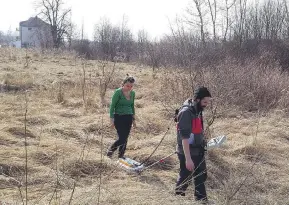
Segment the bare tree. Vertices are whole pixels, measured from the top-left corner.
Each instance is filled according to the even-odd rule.
[[[283,0],[284,8],[286,16],[285,17],[285,28],[286,26],[285,35],[284,34],[285,38],[289,38],[289,12],[288,7],[287,0]]]
[[[189,16],[187,19],[187,21],[190,25],[195,26],[195,25],[199,26],[200,32],[200,34],[202,45],[204,48],[206,43],[205,36],[205,17],[207,12],[205,11],[204,6],[205,0],[193,0],[194,6],[188,7],[186,11]],[[194,19],[197,17],[197,20]],[[195,10],[196,8],[196,12]]]
[[[161,55],[162,53],[160,44],[156,41],[152,42],[151,41],[148,45],[148,49],[147,50],[149,61],[149,65],[152,66],[153,72],[155,72],[155,69],[160,67],[161,63],[162,55]]]
[[[116,30],[112,25],[109,19],[105,17],[101,19],[100,20],[96,26],[95,24],[94,39],[97,49],[100,53],[99,54],[103,60],[107,60],[108,59],[112,60],[115,55],[116,52],[114,48],[113,48],[116,43],[117,37],[119,33]]]
[[[145,58],[147,49],[148,47],[149,40],[148,39],[148,33],[144,30],[139,30],[137,36],[137,46],[138,60],[142,63],[144,63]]]
[[[259,22],[261,22],[261,18],[259,8],[259,3],[258,0],[255,4],[255,8],[252,8],[250,14],[250,18],[251,16],[252,20],[250,24],[252,29],[251,33],[252,33],[250,37],[254,39],[258,39],[258,40],[262,38],[262,30],[263,24]]]
[[[207,0],[207,2],[209,9],[212,23],[213,35],[213,40],[216,46],[217,35],[216,37],[216,26],[217,10],[217,4],[216,0]]]
[[[235,17],[234,32],[235,38],[237,41],[240,47],[242,43],[243,43],[245,30],[246,14],[247,4],[247,0],[238,0],[238,1],[235,5]]]
[[[64,39],[70,33],[71,25],[70,17],[71,13],[71,9],[69,8],[63,8],[64,4],[63,0],[37,0],[36,4],[38,11],[39,9],[39,14],[42,19],[43,20],[49,24],[50,24],[50,28],[53,41],[53,44],[55,48],[59,48],[64,41]]]
[[[132,33],[130,29],[128,27],[128,20],[126,16],[124,14],[123,17],[120,30],[120,40],[118,48],[118,52],[119,52],[125,56],[125,60],[128,61],[129,61],[132,51],[133,48],[132,47],[134,42]]]
[[[234,5],[236,1],[237,0],[231,0],[233,1],[227,0],[225,0],[225,5],[224,9],[221,5],[221,10],[225,11],[225,15],[224,13],[225,19],[225,25],[223,37],[223,41],[226,42],[227,40],[228,31],[232,23],[232,21],[230,15],[230,11],[231,9]]]
[[[4,34],[1,30],[0,33],[0,45],[4,43]]]
[[[11,29],[9,29],[9,30],[4,33],[5,32],[0,31],[0,44],[5,44],[3,45],[7,46],[13,41],[13,37]]]
[[[175,63],[180,66],[187,66],[189,65],[188,61],[192,60],[193,57],[192,52],[193,54],[192,48],[193,50],[195,46],[193,45],[194,41],[190,37],[190,33],[186,31],[185,27],[182,21],[182,20],[177,17],[175,20],[174,25],[170,24],[171,33],[172,37],[171,38],[167,38],[167,42],[168,41],[172,42],[173,46],[170,49],[174,48],[175,52]]]
[[[282,34],[283,26],[284,26],[284,22],[286,19],[286,15],[287,15],[285,10],[282,4],[283,3],[278,0],[277,1],[275,4],[275,12],[273,20],[273,24],[274,26],[272,30],[271,38],[276,39],[277,39],[281,38]]]
[[[102,59],[114,61],[116,58],[128,61],[132,52],[134,42],[133,37],[131,30],[127,27],[127,19],[124,17],[122,22],[120,26],[112,25],[109,19],[104,17],[95,25],[94,35],[94,39],[96,47],[99,53],[98,53],[102,58]]]
[[[73,37],[74,38],[76,38],[77,34],[76,30],[77,28],[76,24],[72,23],[71,16],[70,14],[70,19],[68,23],[69,23],[68,26],[66,33],[67,38],[68,48],[70,51],[72,44]]]
[[[272,20],[271,22],[273,13],[272,5],[273,7],[272,2],[268,1],[264,4],[262,11],[263,15],[263,19],[265,26],[265,38],[268,39],[269,39],[270,35],[270,31]]]
[[[45,49],[53,47],[54,44],[53,43],[52,37],[53,36],[49,35],[50,31],[50,27],[49,26],[43,25],[36,29],[34,34],[36,37],[43,52],[44,50]]]
[[[264,22],[265,28],[265,38],[268,39],[277,39],[280,34],[282,29],[283,23],[286,17],[286,15],[282,6],[281,2],[278,0],[274,1],[268,1],[264,3],[262,10],[262,18]]]

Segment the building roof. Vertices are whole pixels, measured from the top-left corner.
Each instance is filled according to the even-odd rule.
[[[25,27],[40,27],[45,25],[49,25],[49,24],[45,22],[36,16],[37,17],[31,17],[26,21],[22,21],[20,22],[20,26]]]

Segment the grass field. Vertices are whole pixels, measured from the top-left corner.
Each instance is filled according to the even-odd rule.
[[[164,140],[154,155],[150,158],[149,164],[175,151],[176,139],[175,126],[172,120],[175,107],[185,99],[179,89],[181,85],[173,86],[181,72],[172,68],[160,69],[154,72],[151,68],[140,65],[82,60],[69,53],[48,53],[0,48],[0,80],[2,80],[0,98],[0,204],[26,204],[26,196],[28,199],[27,204],[55,204],[148,205],[181,205],[192,204],[193,190],[191,186],[186,197],[182,198],[174,196],[174,188],[178,173],[178,159],[174,154],[163,163],[152,167],[139,175],[127,173],[117,168],[104,154],[108,147],[116,137],[115,129],[109,127],[108,107],[113,90],[118,87],[127,73],[135,77],[137,127],[132,130],[127,149],[126,155],[139,161],[146,160],[165,134]],[[219,104],[216,111],[214,123],[210,127],[210,136],[227,135],[228,139],[223,148],[212,150],[207,153],[208,178],[207,185],[209,198],[217,204],[276,205],[289,205],[289,120],[287,110],[278,108],[253,112],[246,112],[234,107]],[[205,115],[210,118],[210,111]],[[106,93],[101,98],[101,93]]]

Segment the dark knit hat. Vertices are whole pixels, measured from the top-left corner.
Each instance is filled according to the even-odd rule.
[[[194,93],[194,99],[200,99],[200,100],[206,97],[211,97],[211,95],[208,89],[207,88],[202,86],[202,87],[197,88]]]

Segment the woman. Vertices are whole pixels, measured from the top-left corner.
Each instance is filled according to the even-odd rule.
[[[118,136],[118,139],[112,144],[107,153],[107,156],[111,158],[113,154],[117,149],[119,150],[118,157],[123,159],[126,148],[128,137],[131,129],[132,123],[135,128],[135,110],[134,105],[135,93],[132,89],[135,81],[133,77],[128,76],[123,80],[122,87],[116,89],[112,97],[110,108],[110,114],[111,126],[116,128]]]

